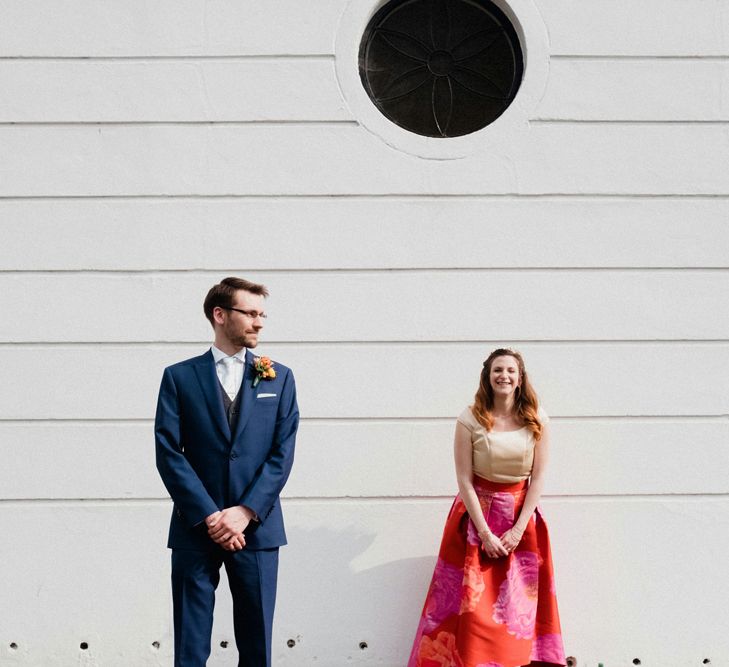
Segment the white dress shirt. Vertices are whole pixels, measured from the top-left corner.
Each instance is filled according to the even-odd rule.
[[[211,349],[214,358],[217,377],[230,399],[234,400],[241,386],[244,374],[246,352],[246,348],[242,349],[234,355],[229,356],[212,344]]]
[[[242,384],[245,366],[246,348],[244,348],[234,355],[229,356],[212,344],[211,349],[214,358],[217,377],[231,400],[234,400]],[[249,508],[245,507],[253,513],[253,520],[258,521],[258,515]],[[231,372],[229,374],[224,360],[228,360],[229,367]]]

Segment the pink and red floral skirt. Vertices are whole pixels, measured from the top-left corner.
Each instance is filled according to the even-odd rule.
[[[527,665],[564,666],[565,660],[554,583],[549,537],[546,525],[539,510],[534,513],[517,548],[507,556],[496,559],[488,558],[480,547],[480,541],[461,498],[457,496],[448,516],[435,569],[423,609],[408,667],[521,667]],[[517,519],[527,491],[527,482],[500,485],[474,476],[474,485],[490,530],[499,535],[509,529]]]

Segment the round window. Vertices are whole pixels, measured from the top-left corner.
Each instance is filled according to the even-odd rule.
[[[487,0],[391,0],[378,10],[368,24],[360,43],[359,62],[360,76],[367,94],[382,114],[402,128],[426,137],[456,137],[472,133],[492,123],[506,110],[517,94],[524,71],[522,51],[517,34],[507,17],[494,3]]]

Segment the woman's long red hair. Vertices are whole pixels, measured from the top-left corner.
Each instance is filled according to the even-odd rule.
[[[536,442],[540,440],[542,433],[542,425],[538,418],[538,398],[530,383],[521,354],[508,348],[500,348],[493,351],[483,364],[478,391],[475,396],[472,412],[477,421],[489,431],[493,428],[494,419],[492,413],[494,405],[494,393],[490,381],[490,374],[493,363],[496,358],[502,356],[512,356],[517,362],[519,373],[519,383],[515,393],[514,402],[514,412],[519,421],[531,431]]]

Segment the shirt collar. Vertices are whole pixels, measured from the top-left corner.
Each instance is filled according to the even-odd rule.
[[[229,356],[214,345],[210,348],[216,364],[225,358]],[[238,359],[241,363],[245,364],[246,352],[246,348],[242,348],[241,350],[231,357]]]

